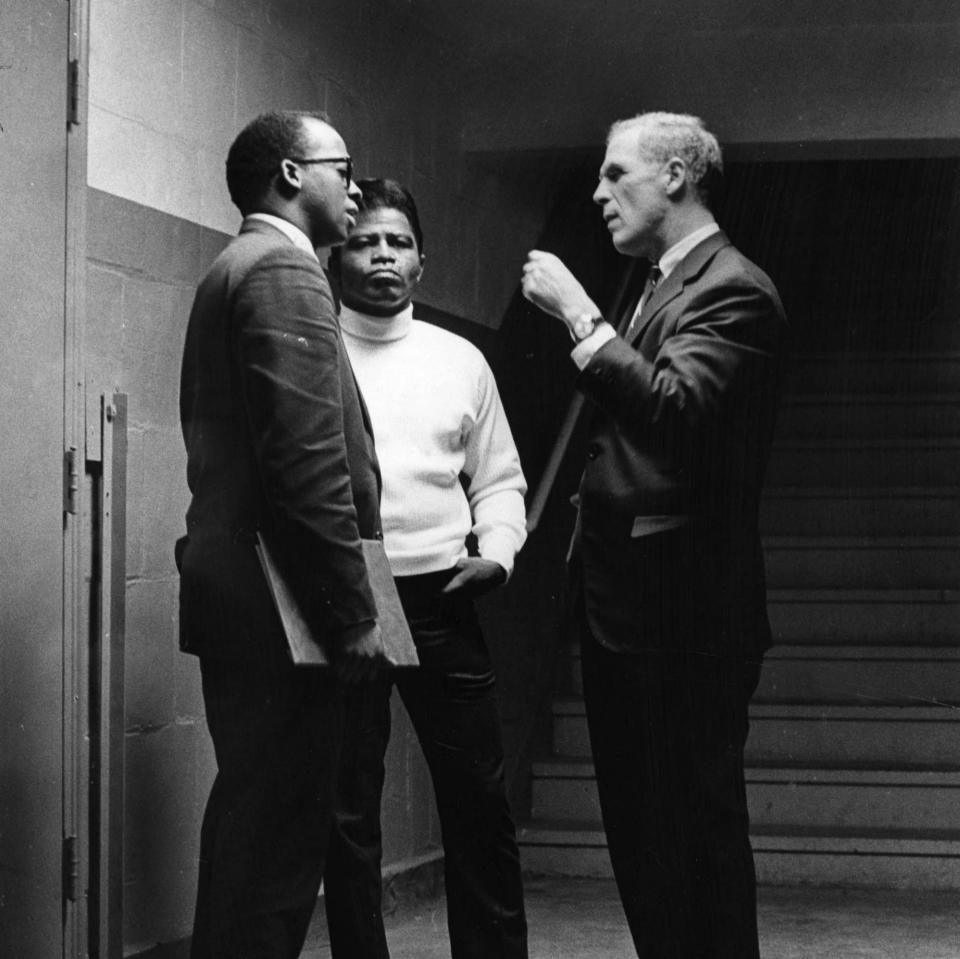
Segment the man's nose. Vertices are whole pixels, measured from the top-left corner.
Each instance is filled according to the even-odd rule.
[[[373,248],[373,257],[378,260],[387,259],[393,259],[393,251],[386,239],[383,239]]]
[[[362,209],[363,207],[362,196],[362,192],[353,179],[351,179],[347,188],[348,197],[352,200]]]
[[[599,183],[592,196],[593,202],[601,206],[610,198],[610,195],[605,181],[601,180]]]

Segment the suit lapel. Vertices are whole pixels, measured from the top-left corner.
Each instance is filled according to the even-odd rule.
[[[698,278],[719,249],[730,243],[723,231],[719,231],[704,240],[691,250],[670,274],[655,289],[649,300],[645,303],[638,323],[629,340],[631,345],[636,343],[656,315],[669,303],[683,292],[684,287]]]
[[[342,335],[339,324],[339,300],[330,281],[328,272],[320,266],[322,273],[327,282],[334,304],[337,317],[336,326],[336,333],[338,341],[338,350],[350,376],[356,396],[358,397],[362,423],[372,441],[374,435],[372,422],[363,396],[349,360],[349,356],[342,339]],[[251,233],[259,233],[274,238],[280,243],[285,243],[295,246],[291,238],[273,224],[266,221],[256,220],[246,220],[241,224],[240,234]]]
[[[630,337],[630,343],[636,342],[656,314],[668,303],[682,292],[684,282],[681,273],[682,262],[668,277],[660,282],[653,291],[650,297],[644,305],[637,325]]]
[[[617,334],[622,337],[625,336],[630,323],[636,311],[642,293],[642,289],[635,297],[630,297],[629,306],[621,315],[620,320],[616,329]]]

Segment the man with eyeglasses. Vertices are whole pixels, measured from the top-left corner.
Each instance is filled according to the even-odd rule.
[[[344,686],[368,682],[387,664],[360,539],[380,537],[380,477],[370,425],[340,337],[333,297],[314,249],[343,242],[360,209],[345,141],[320,113],[270,112],[257,117],[237,136],[225,167],[230,196],[244,217],[240,232],[221,253],[198,288],[187,330],[181,382],[180,407],[191,495],[186,535],[176,546],[181,575],[180,642],[183,650],[199,657],[207,721],[216,755],[217,772],[202,826],[197,901],[191,956],[195,959],[293,959],[302,948],[325,865],[344,730]],[[258,536],[266,540],[314,635],[321,638],[334,669],[294,667],[255,548]]]

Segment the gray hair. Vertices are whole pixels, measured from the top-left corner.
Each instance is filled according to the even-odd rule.
[[[661,112],[647,112],[613,123],[608,131],[607,142],[615,135],[626,130],[636,130],[639,134],[639,148],[642,155],[658,162],[665,162],[675,156],[683,160],[686,165],[690,180],[701,202],[707,203],[723,171],[722,153],[716,137],[706,129],[702,120],[692,115]]]

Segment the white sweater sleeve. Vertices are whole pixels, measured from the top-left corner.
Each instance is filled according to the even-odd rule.
[[[509,575],[512,571],[515,556],[526,539],[526,520],[524,498],[527,487],[516,448],[492,372],[482,359],[477,382],[476,412],[472,422],[466,423],[464,440],[465,456],[464,471],[469,478],[467,494],[473,520],[473,531],[477,538],[480,555],[501,565]]]

